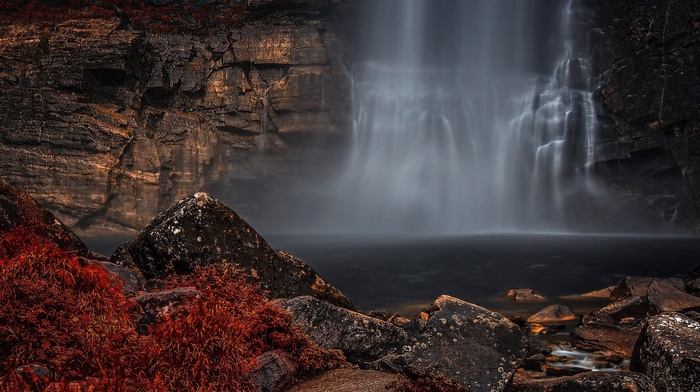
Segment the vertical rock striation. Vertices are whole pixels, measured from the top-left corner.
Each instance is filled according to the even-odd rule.
[[[633,1],[577,0],[587,11],[582,14],[581,21],[586,27],[580,40],[587,43],[592,56],[592,65],[600,83],[593,97],[599,106],[599,144],[597,150],[597,169],[611,193],[636,215],[646,217],[653,227],[694,228],[698,223],[698,203],[700,199],[700,4],[691,0]]]
[[[261,1],[250,1],[240,28],[205,31],[198,35],[176,34],[154,34],[132,28],[126,19],[67,20],[50,28],[37,24],[0,25],[0,174],[27,191],[69,225],[82,230],[133,230],[144,226],[156,214],[192,192],[220,185],[229,186],[233,178],[253,178],[258,170],[274,170],[275,161],[260,153],[284,150],[291,141],[307,133],[330,133],[344,126],[349,108],[349,79],[343,65],[344,45],[335,23],[335,0]]]

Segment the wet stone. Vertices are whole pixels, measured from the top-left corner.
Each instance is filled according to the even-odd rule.
[[[415,337],[416,341],[404,354],[388,356],[375,363],[375,367],[387,370],[397,371],[416,376],[423,376],[436,373],[455,380],[472,391],[504,391],[528,350],[528,340],[520,328],[502,315],[449,296],[442,296],[435,301],[428,319],[422,329]]]
[[[543,300],[546,298],[530,289],[513,289],[509,290],[501,295],[503,297],[510,300],[521,301],[534,301]]]
[[[658,390],[663,391],[675,391],[696,392],[700,391],[700,323],[679,313],[666,313],[651,318],[646,322],[634,350],[630,365],[631,370],[645,373],[652,379]]]

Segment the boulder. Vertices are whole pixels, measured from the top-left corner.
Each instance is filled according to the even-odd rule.
[[[167,317],[178,313],[182,310],[182,306],[189,300],[195,299],[202,296],[201,292],[192,287],[174,288],[153,293],[149,293],[132,298],[141,308],[141,312],[137,324],[141,333],[147,333],[147,327],[153,325]]]
[[[82,256],[88,256],[88,250],[85,244],[67,227],[48,210],[39,204],[30,196],[11,184],[0,180],[0,234],[9,232],[18,227],[23,227],[34,232],[40,237],[48,239],[61,249]]]
[[[633,295],[643,296],[646,295],[648,287],[655,278],[649,277],[627,276],[620,280],[611,293],[610,298],[612,300],[618,300]]]
[[[700,310],[700,298],[689,294],[682,290],[678,289],[676,285],[673,285],[661,280],[655,280],[648,286],[647,295],[649,302],[653,304],[660,312],[673,312],[689,310]]]
[[[327,349],[341,349],[348,360],[354,363],[366,364],[391,354],[401,353],[404,347],[412,345],[412,341],[404,330],[390,323],[339,307],[311,296],[302,296],[291,299],[275,301],[277,305],[291,313],[293,317],[294,324],[298,325],[316,343],[320,346]]]
[[[92,261],[98,263],[108,272],[120,280],[123,284],[122,289],[127,296],[133,296],[144,286],[145,280],[138,270],[133,269],[107,261]]]
[[[700,278],[694,278],[696,279],[688,280],[685,284],[685,288],[687,292],[692,293],[696,295],[700,292]]]
[[[574,320],[576,319],[576,315],[574,313],[569,307],[561,305],[552,305],[545,308],[533,315],[526,320],[531,323],[549,324],[553,323],[557,323]]]
[[[611,286],[602,289],[589,292],[581,295],[582,297],[593,298],[610,298],[610,296],[612,292],[616,286]]]
[[[630,296],[614,301],[594,313],[594,316],[601,320],[606,319],[611,319],[617,322],[630,319],[643,319],[647,317],[658,313],[658,309],[650,302],[646,296],[642,297],[637,295],[630,295]]]
[[[700,265],[699,265],[689,272],[689,274],[691,279],[695,279],[700,278]]]
[[[250,377],[258,392],[274,392],[288,389],[293,379],[293,377],[297,369],[297,365],[287,353],[282,350],[275,350],[264,353],[257,358],[255,368],[250,372]]]
[[[338,392],[379,392],[398,391],[397,384],[404,378],[399,375],[371,370],[349,369],[338,369],[322,373],[315,377],[300,383],[290,389],[290,392],[325,392],[329,391]]]
[[[642,374],[625,371],[618,372],[587,372],[569,377],[561,377],[548,379],[534,380],[530,380],[514,383],[509,390],[511,392],[559,392],[563,391],[570,392],[657,392],[649,378]]]
[[[641,320],[627,320],[620,322],[616,322],[612,320],[598,317],[584,317],[583,324],[575,328],[571,333],[571,339],[573,344],[580,349],[590,351],[604,351],[620,355],[626,357],[630,357],[636,341],[642,329]]]
[[[678,313],[664,313],[647,320],[632,354],[630,369],[647,374],[653,381],[658,391],[673,391],[696,392],[700,391],[700,323]]]
[[[415,376],[424,376],[434,374],[452,379],[472,391],[504,391],[528,351],[528,339],[518,326],[500,314],[449,296],[441,296],[433,304],[429,318],[415,337],[416,341],[405,354],[388,356],[374,364],[377,368],[403,372]]]
[[[32,385],[36,387],[40,385],[45,385],[54,379],[54,374],[50,370],[45,367],[41,365],[35,364],[26,365],[20,366],[15,369],[15,373],[21,377],[28,385]]]
[[[288,254],[276,252],[260,235],[231,209],[203,192],[184,199],[176,205],[160,214],[132,241],[124,245],[112,258],[114,263],[125,265],[133,264],[148,278],[162,278],[172,273],[185,274],[192,272],[196,267],[220,264],[231,264],[238,268],[273,298],[288,298],[304,295],[312,295],[342,307],[353,308],[352,303],[336,289],[327,283],[309,266]]]
[[[545,298],[537,293],[530,289],[513,289],[509,290],[501,295],[503,297],[510,300],[521,301],[529,301],[544,300]]]

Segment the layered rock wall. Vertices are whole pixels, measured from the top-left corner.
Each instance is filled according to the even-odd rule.
[[[194,34],[153,34],[132,27],[125,18],[69,20],[53,26],[19,24],[0,27],[0,173],[54,211],[63,221],[79,230],[124,230],[141,228],[156,214],[188,194],[219,185],[229,186],[233,179],[254,177],[259,170],[275,170],[274,160],[266,159],[266,152],[284,150],[290,142],[309,132],[329,133],[345,126],[349,109],[349,80],[343,64],[345,45],[335,27],[336,6],[332,0],[275,2],[259,0],[250,1],[241,27]]]
[[[597,157],[598,161],[597,170],[613,197],[623,206],[655,227],[694,228],[698,223],[698,202],[700,198],[700,3],[690,0],[635,1],[603,0],[577,0],[584,10],[580,20],[585,26],[581,40],[586,43],[591,54],[593,71],[599,82],[594,98],[598,104],[599,130]]]

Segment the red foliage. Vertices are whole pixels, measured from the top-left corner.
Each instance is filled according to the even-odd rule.
[[[56,24],[69,18],[76,19],[121,17],[130,22],[134,28],[145,28],[154,33],[174,33],[183,32],[195,34],[205,34],[214,30],[224,28],[236,28],[240,23],[240,17],[246,12],[243,2],[231,3],[227,1],[211,5],[200,5],[195,2],[182,1],[172,5],[151,5],[139,0],[104,0],[96,2],[87,0],[71,0],[63,1],[39,0],[29,0],[20,2],[0,1],[0,24],[27,23],[33,23]]]
[[[20,227],[0,236],[0,391],[92,389],[98,391],[250,390],[252,385],[248,374],[255,366],[257,357],[270,350],[283,350],[298,362],[297,376],[344,365],[345,361],[339,352],[322,350],[290,322],[292,316],[269,303],[257,288],[248,284],[229,267],[202,268],[187,276],[172,276],[165,287],[195,286],[204,294],[182,307],[180,312],[152,328],[147,336],[139,336],[135,327],[136,305],[125,297],[118,281],[98,264],[91,264],[60,249],[52,242],[25,227]],[[53,384],[36,379],[24,380],[13,371],[18,367],[29,364],[39,365],[54,373]]]
[[[204,295],[185,308],[186,314],[178,315],[152,328],[150,337],[153,341],[151,356],[156,361],[151,366],[151,370],[161,369],[160,378],[170,390],[193,390],[199,385],[206,385],[213,390],[232,388],[236,390],[247,390],[252,388],[251,380],[246,377],[255,366],[257,357],[270,350],[281,349],[297,360],[299,367],[297,376],[342,366],[345,362],[341,353],[336,351],[324,351],[314,344],[296,327],[292,326],[291,315],[268,303],[256,287],[249,285],[228,266],[200,268],[192,275],[171,277],[167,287],[196,286]]]
[[[86,376],[114,379],[135,378],[126,364],[135,359],[140,353],[132,349],[141,341],[133,326],[133,315],[134,303],[124,298],[120,283],[98,264],[89,264],[61,250],[52,242],[40,237],[34,232],[25,228],[18,228],[0,237],[0,327],[0,377],[11,376],[18,366],[29,364],[39,364],[51,370],[59,379],[68,380],[82,379]]]

